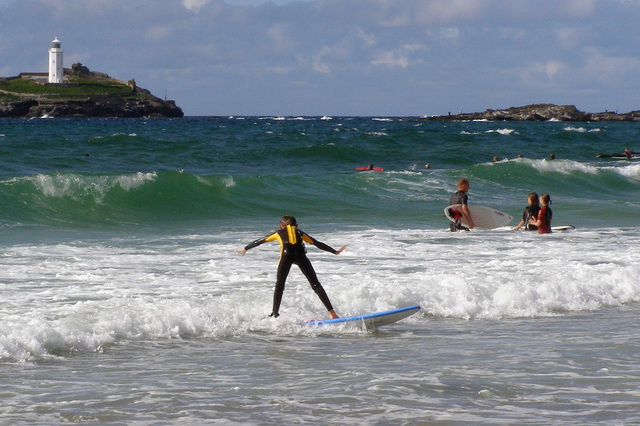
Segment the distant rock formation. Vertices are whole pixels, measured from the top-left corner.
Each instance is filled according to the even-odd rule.
[[[37,82],[37,73],[24,73],[17,77],[0,78],[0,117],[124,117],[129,118],[152,117],[183,117],[185,113],[171,100],[163,100],[151,94],[148,90],[138,87],[133,79],[125,82],[114,79],[103,73],[90,71],[86,66],[79,63],[72,65],[71,69],[65,69],[65,79],[68,83],[52,85]],[[24,89],[25,83],[33,90]],[[16,80],[23,83],[19,86],[15,85]]]
[[[433,116],[420,118],[420,120],[435,121],[478,121],[482,120],[491,121],[574,121],[578,122],[597,121],[627,121],[640,122],[640,111],[634,111],[620,114],[613,112],[590,113],[581,111],[572,105],[566,105],[560,106],[552,104],[533,104],[520,107],[516,107],[500,110],[488,109],[484,112],[451,114],[443,116]]]
[[[139,118],[144,117],[184,117],[183,111],[172,101],[130,99],[119,97],[95,97],[91,96],[83,100],[30,100],[10,103],[6,105],[0,105],[0,117],[75,117],[79,118],[86,117]]]

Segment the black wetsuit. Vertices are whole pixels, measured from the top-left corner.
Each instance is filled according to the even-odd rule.
[[[461,222],[463,215],[461,211],[450,209],[450,215],[454,218],[455,222],[450,222],[450,231],[455,232],[461,230],[470,231],[467,227],[463,226]],[[468,201],[468,195],[463,191],[458,191],[451,196],[449,205],[461,204],[462,205],[467,205]]]
[[[245,251],[267,242],[276,240],[280,243],[281,251],[281,255],[277,271],[277,278],[273,300],[273,308],[271,316],[277,317],[279,314],[279,309],[287,277],[293,264],[297,265],[308,280],[312,288],[316,293],[328,311],[334,310],[324,289],[319,281],[312,265],[307,257],[304,242],[314,245],[320,249],[336,254],[336,250],[326,244],[314,239],[302,231],[298,230],[295,226],[288,225],[283,229],[281,229],[269,235],[254,241],[246,246]]]
[[[534,231],[538,230],[537,226],[529,224],[531,219],[537,220],[540,207],[539,205],[528,205],[524,210],[522,219],[524,223],[525,230]]]

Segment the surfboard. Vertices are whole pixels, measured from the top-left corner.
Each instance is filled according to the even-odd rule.
[[[384,169],[380,167],[375,167],[371,168],[367,167],[356,167],[355,170],[362,171],[384,171]]]
[[[473,205],[468,205],[476,229],[494,229],[507,224],[514,218],[510,215],[488,207]],[[461,206],[459,203],[455,205],[450,205],[444,209],[445,214],[448,219],[453,222],[455,221],[451,215],[450,209],[460,210]],[[464,226],[469,226],[464,216],[461,221]]]
[[[421,307],[416,305],[397,309],[380,312],[344,317],[333,319],[307,321],[306,325],[319,326],[330,325],[334,324],[352,323],[357,325],[361,325],[368,330],[372,330],[382,326],[391,324],[410,316],[419,311]]]
[[[636,154],[634,154],[629,157],[623,154],[597,154],[596,157],[599,158],[617,160],[640,160],[640,156]]]
[[[559,226],[552,226],[551,228],[553,232],[562,232],[572,230],[576,229],[575,228],[575,226],[571,225],[563,225]]]
[[[575,229],[575,226],[571,225],[561,225],[557,226],[551,226],[552,232],[563,232],[573,230]],[[513,227],[509,226],[503,226],[498,229],[508,231],[513,230]],[[523,231],[525,231],[524,227],[522,227],[518,230]],[[537,231],[536,231],[532,231],[530,232],[537,233]]]

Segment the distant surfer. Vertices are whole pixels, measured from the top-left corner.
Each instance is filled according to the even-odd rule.
[[[637,157],[637,154],[634,152],[628,147],[626,147],[622,153],[606,154],[604,154],[600,153],[595,156],[598,158],[604,158],[625,159],[631,159]]]
[[[238,252],[244,256],[248,250],[270,241],[279,241],[281,253],[277,271],[277,277],[273,300],[273,307],[270,317],[279,317],[279,310],[287,277],[293,264],[298,266],[328,311],[331,319],[338,318],[324,289],[319,281],[312,265],[306,255],[305,242],[314,245],[320,249],[338,255],[347,247],[343,246],[337,250],[313,238],[297,228],[297,220],[292,216],[283,216],[280,221],[279,230],[250,243]]]
[[[367,165],[369,166],[361,167],[357,167],[354,169],[361,171],[384,171],[384,169],[379,167],[374,167],[374,165],[372,164]]]
[[[460,178],[457,183],[457,192],[451,196],[449,205],[461,204],[460,210],[450,209],[451,217],[455,220],[450,223],[450,231],[455,232],[461,230],[468,231],[474,228],[474,223],[468,207],[468,198],[467,193],[470,188],[470,182],[465,178]],[[468,228],[461,224],[463,216],[468,224]]]
[[[538,229],[538,233],[541,234],[552,233],[551,227],[552,215],[552,211],[550,207],[551,201],[549,194],[542,194],[540,197],[540,201],[541,207],[538,213],[538,216],[536,220],[531,219],[529,223],[537,227]]]
[[[635,153],[632,151],[631,151],[629,147],[626,147],[624,151],[624,156],[628,159],[635,157]]]
[[[535,192],[531,192],[528,196],[528,204],[525,208],[523,212],[522,220],[512,230],[519,230],[523,225],[525,230],[530,231],[534,231],[539,228],[531,223],[532,218],[537,220],[540,208],[539,203],[539,195]]]

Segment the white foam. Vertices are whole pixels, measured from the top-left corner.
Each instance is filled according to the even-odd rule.
[[[632,178],[636,180],[640,179],[640,164],[632,164],[625,166],[621,167],[609,168],[614,170],[618,173],[628,178]]]
[[[543,160],[529,160],[537,169],[549,172],[555,172],[563,174],[570,174],[577,171],[588,174],[597,174],[599,171],[599,167],[593,165],[572,160],[559,159],[553,160],[541,159]]]
[[[585,132],[593,133],[602,131],[603,130],[599,128],[589,129],[582,127],[567,126],[562,130],[569,132],[587,133]]]
[[[494,129],[485,131],[485,133],[496,133],[507,136],[513,134],[520,134],[514,129],[504,128],[502,129]]]
[[[104,198],[105,194],[111,189],[118,186],[127,191],[137,188],[143,185],[147,182],[155,180],[157,176],[156,172],[148,173],[140,172],[128,175],[108,176],[87,176],[75,174],[67,174],[57,173],[52,175],[40,174],[24,178],[25,179],[32,182],[43,194],[49,197],[59,198],[68,197],[74,199],[90,194],[94,196],[97,202],[101,202]],[[11,179],[15,182],[19,179]]]
[[[101,351],[108,345],[124,340],[173,339],[199,335],[226,336],[260,330],[278,334],[309,334],[326,332],[321,329],[300,326],[303,320],[326,318],[326,311],[300,272],[294,267],[287,282],[279,319],[268,319],[279,251],[277,244],[270,243],[249,251],[244,258],[233,251],[261,235],[243,232],[212,235],[109,240],[102,242],[8,246],[0,260],[3,272],[0,341],[0,359],[29,360],[73,352]],[[593,310],[640,301],[639,265],[636,261],[638,230],[594,230],[544,235],[522,232],[475,231],[467,234],[417,229],[371,229],[313,235],[336,247],[347,243],[349,248],[338,257],[309,246],[308,252],[320,279],[340,316],[350,315],[420,304],[424,310],[404,321],[419,323],[427,316],[468,319],[493,319],[550,316],[572,311]]]
[[[627,178],[631,178],[636,179],[640,178],[640,164],[632,163],[617,164],[612,166],[611,163],[588,163],[571,160],[561,159],[551,160],[543,159],[539,160],[523,159],[517,159],[520,161],[531,164],[535,168],[547,172],[554,172],[566,175],[578,172],[590,175],[596,175],[605,172],[618,174]]]

